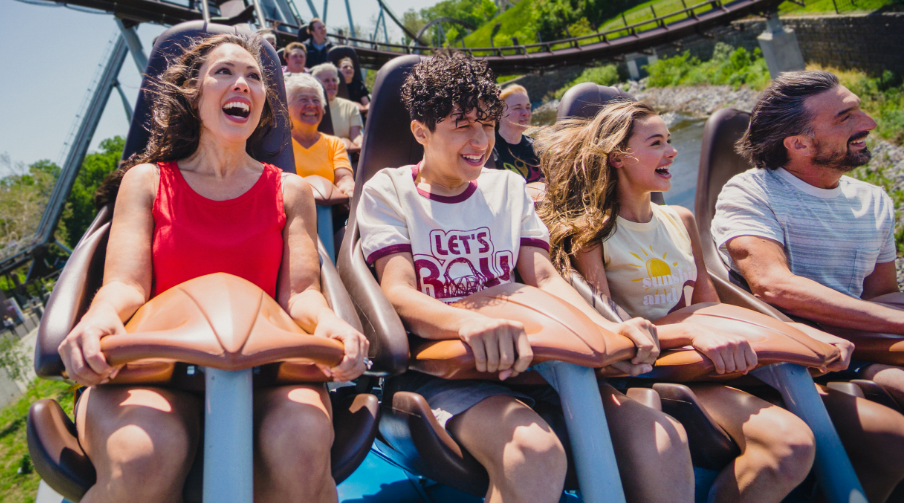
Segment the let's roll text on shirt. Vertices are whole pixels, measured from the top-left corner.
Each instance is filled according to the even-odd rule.
[[[420,166],[383,169],[365,184],[356,215],[361,234],[363,253],[369,265],[379,258],[401,252],[411,252],[414,261],[419,291],[444,302],[452,303],[486,288],[514,281],[514,271],[521,245],[549,249],[547,229],[535,212],[533,202],[526,191],[524,179],[507,171],[484,169],[462,194],[453,197],[435,195],[417,187],[415,181]]]

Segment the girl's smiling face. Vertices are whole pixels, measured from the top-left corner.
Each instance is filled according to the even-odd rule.
[[[648,192],[665,192],[671,188],[670,166],[677,154],[677,150],[671,145],[670,134],[664,120],[658,115],[652,115],[637,120],[634,124],[632,136],[628,140],[625,154],[610,154],[610,163],[616,168],[619,179],[619,191],[628,190],[639,193]]]

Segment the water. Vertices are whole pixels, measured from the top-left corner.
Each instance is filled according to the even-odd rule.
[[[672,179],[672,189],[664,194],[666,204],[682,206],[693,212],[702,137],[705,119],[694,118],[670,112],[662,115],[671,133],[672,144],[679,153],[671,167]],[[555,107],[545,106],[538,109],[532,116],[532,125],[537,126],[551,125],[556,119]]]

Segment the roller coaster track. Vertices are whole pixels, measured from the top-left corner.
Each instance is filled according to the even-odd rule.
[[[487,61],[497,74],[502,75],[581,64],[646,50],[659,45],[671,43],[692,35],[704,33],[708,30],[746,16],[774,10],[783,0],[707,0],[663,15],[647,20],[583,36],[533,44],[480,48],[457,48]],[[201,19],[201,13],[195,1],[190,0],[184,4],[160,0],[59,0],[55,3],[84,7],[109,12],[125,20],[138,23],[149,22],[169,25],[189,20]],[[406,54],[432,54],[438,48],[421,45],[405,45],[386,43],[331,33],[331,38],[336,42],[355,46],[363,66],[376,69],[395,57]],[[298,27],[283,22],[278,28],[279,35],[285,42],[295,38]],[[230,18],[214,18],[216,22],[231,24],[248,21],[247,15]],[[213,0],[211,4],[219,5],[223,0]]]

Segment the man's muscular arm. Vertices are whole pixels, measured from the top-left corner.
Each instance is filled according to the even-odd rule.
[[[732,259],[747,282],[755,296],[791,314],[834,326],[857,329],[867,328],[871,331],[904,334],[904,312],[850,297],[809,279],[791,273],[782,245],[775,241],[755,236],[741,236],[731,239],[726,246]],[[871,297],[889,288],[886,280],[875,275],[888,275],[887,264],[877,264],[876,269],[864,282],[864,296]],[[890,274],[894,275],[894,266],[892,262]]]

